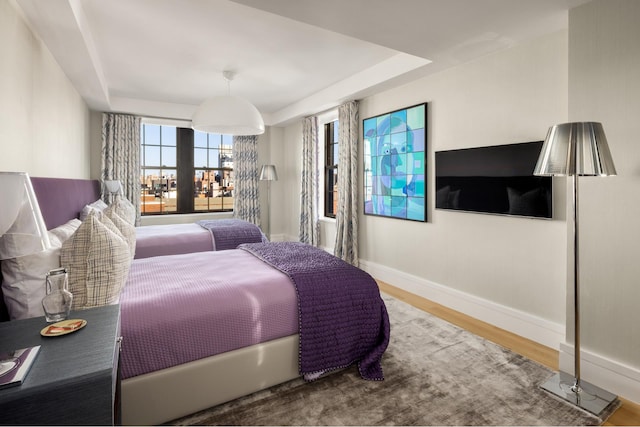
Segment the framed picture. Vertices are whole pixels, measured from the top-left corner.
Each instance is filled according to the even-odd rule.
[[[426,148],[427,104],[424,103],[363,120],[364,156],[364,213],[370,215],[390,217],[423,222],[427,221],[426,210]]]

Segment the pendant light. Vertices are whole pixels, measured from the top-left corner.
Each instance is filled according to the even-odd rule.
[[[223,77],[227,82],[228,92],[226,96],[216,96],[204,101],[197,109],[192,118],[192,128],[196,130],[204,132],[231,135],[258,135],[264,133],[264,122],[260,113],[254,105],[242,98],[230,95],[230,83],[233,79],[234,75],[231,71],[223,71]]]

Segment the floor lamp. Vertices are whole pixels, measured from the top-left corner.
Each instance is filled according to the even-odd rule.
[[[580,176],[604,176],[617,175],[601,122],[574,122],[552,126],[548,132],[534,171],[534,175],[547,176],[572,176],[573,186],[572,206],[573,208],[574,288],[574,377],[561,371],[540,386],[544,389],[598,416],[609,404],[615,400],[616,396],[582,380],[580,369],[580,306],[579,259],[578,182]]]
[[[267,235],[270,241],[271,240],[270,231],[270,185],[271,181],[277,181],[278,179],[276,170],[275,165],[263,165],[261,169],[260,178],[261,181],[267,181],[267,204],[268,208],[267,227]]]

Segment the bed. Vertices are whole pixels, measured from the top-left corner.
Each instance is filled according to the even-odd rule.
[[[135,258],[140,259],[156,256],[208,251],[216,251],[234,249],[241,243],[249,243],[266,242],[267,238],[257,225],[238,219],[221,219],[219,220],[200,220],[194,223],[178,224],[155,225],[136,227],[136,247]]]
[[[388,317],[375,282],[365,273],[318,249],[297,242],[243,244],[239,249],[151,257],[133,260],[126,285],[120,296],[123,341],[121,363],[123,375],[121,400],[123,424],[139,425],[160,424],[304,375],[306,380],[314,380],[319,375],[357,363],[363,379],[382,380],[381,359],[389,338]],[[58,198],[86,198],[81,201],[60,204],[56,209],[49,210],[50,197],[38,195],[47,226],[73,218],[86,202],[92,200],[96,189],[93,181],[71,180],[85,189],[55,195],[47,193],[59,202]],[[249,312],[249,319],[235,316],[235,309],[242,306]],[[218,334],[225,330],[232,330],[231,339],[240,339],[241,343],[230,343],[228,338]],[[338,352],[327,339],[350,344]],[[364,288],[343,293],[359,280],[366,282]],[[135,359],[152,361],[151,366],[139,368]],[[220,318],[210,317],[211,311],[229,310]],[[178,319],[167,314],[170,307],[177,308]],[[161,335],[151,338],[149,327]],[[182,326],[171,335],[167,331],[176,326]],[[211,309],[216,302],[223,303],[217,309]],[[322,277],[321,281],[311,276],[317,273]],[[152,293],[153,288],[160,289],[160,295]],[[54,211],[56,220],[47,216]],[[326,288],[326,296],[317,292]],[[141,325],[147,329],[135,330]],[[266,317],[257,315],[270,312]]]
[[[221,220],[202,220],[195,223],[141,226],[135,228],[136,240],[135,259],[144,258],[155,256],[217,250],[225,250],[236,247],[239,243],[253,243],[268,240],[259,227],[246,221],[235,219],[223,219]],[[100,199],[100,182],[96,180],[80,180],[57,178],[49,178],[31,177],[32,184],[37,197],[48,202],[40,207],[48,229],[52,229],[63,224],[70,219],[68,212],[81,212],[84,207]]]

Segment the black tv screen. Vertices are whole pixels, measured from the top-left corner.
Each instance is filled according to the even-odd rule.
[[[552,218],[552,177],[533,176],[533,171],[544,141],[522,143],[465,149],[441,151],[435,152],[436,194],[436,208],[474,212],[510,215],[538,218]]]

